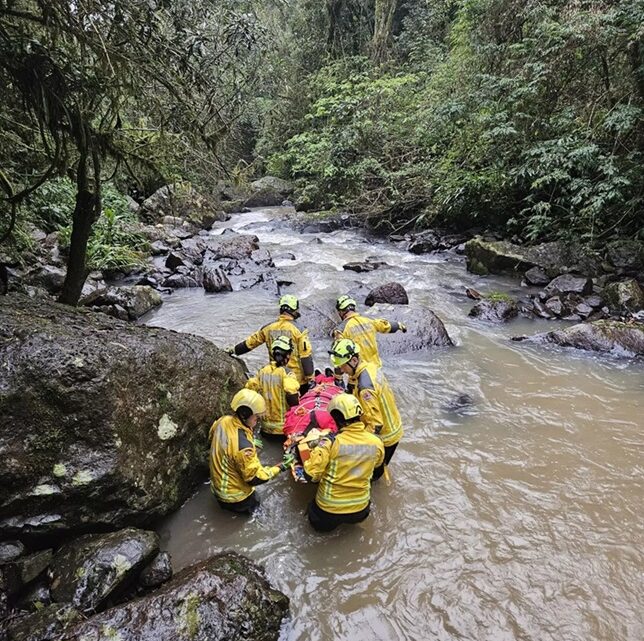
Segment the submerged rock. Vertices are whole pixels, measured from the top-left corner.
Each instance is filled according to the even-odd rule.
[[[104,527],[112,529],[162,516],[179,506],[207,473],[204,445],[212,420],[226,411],[231,395],[245,383],[241,366],[205,339],[158,328],[137,326],[85,310],[13,295],[0,298],[0,401],[0,450],[4,456],[0,472],[0,537],[28,533],[46,533]]]
[[[164,586],[149,595],[97,615],[77,625],[66,634],[66,641],[106,641],[111,638],[121,641],[193,641],[197,639],[212,641],[266,641],[277,640],[282,620],[288,613],[289,600],[286,596],[270,587],[254,563],[236,553],[225,553],[185,569]]]
[[[64,545],[57,551],[51,564],[51,589],[53,598],[56,602],[69,603],[82,612],[96,611],[111,597],[120,591],[137,576],[142,567],[158,552],[159,546],[158,536],[154,532],[130,528],[111,533],[84,535]]]
[[[365,300],[365,304],[368,306],[372,306],[377,303],[383,303],[403,305],[409,304],[409,299],[406,290],[400,283],[394,282],[390,282],[377,287],[368,294]]]
[[[566,328],[546,333],[537,334],[529,337],[523,336],[513,337],[513,340],[535,343],[551,343],[567,347],[573,347],[578,349],[612,354],[618,356],[644,356],[644,325],[623,323],[618,321],[604,320],[582,323]]]

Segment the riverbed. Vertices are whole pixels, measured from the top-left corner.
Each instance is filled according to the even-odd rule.
[[[295,283],[286,290],[306,301],[330,300],[360,284],[403,283],[414,307],[431,309],[442,319],[457,347],[427,350],[388,358],[383,366],[397,397],[406,433],[390,465],[391,481],[374,484],[371,516],[361,524],[323,536],[312,531],[303,512],[316,487],[296,484],[286,474],[258,489],[263,506],[249,519],[222,512],[212,501],[207,484],[160,528],[162,540],[177,570],[223,549],[234,549],[265,565],[268,579],[291,598],[291,618],[282,631],[282,641],[378,640],[577,641],[638,641],[644,638],[644,465],[644,364],[581,352],[510,342],[510,336],[554,329],[557,322],[518,319],[506,325],[491,325],[466,316],[472,305],[464,290],[520,292],[518,281],[501,277],[480,278],[466,272],[463,258],[452,253],[417,256],[356,229],[303,235],[282,222],[286,209],[257,209],[217,225],[214,234],[229,228],[258,235],[261,247],[271,251],[284,278]],[[258,287],[240,292],[209,295],[200,290],[177,290],[145,322],[207,337],[222,347],[238,342],[276,316],[276,292]],[[389,266],[362,275],[342,270],[342,264],[375,256]],[[263,346],[243,358],[253,371],[265,363],[266,352]],[[260,456],[266,464],[280,461],[281,448],[269,442]],[[316,366],[327,366],[326,341],[314,341]]]

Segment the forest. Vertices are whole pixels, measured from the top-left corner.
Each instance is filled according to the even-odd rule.
[[[614,238],[643,238],[643,203],[644,6],[642,1],[552,0],[317,0],[131,1],[2,0],[0,7],[0,77],[4,99],[0,108],[1,237],[4,246],[29,242],[23,225],[30,220],[47,231],[62,229],[69,239],[70,267],[61,300],[76,301],[89,246],[125,261],[136,239],[121,238],[126,245],[113,247],[114,229],[127,212],[118,194],[145,198],[167,182],[187,182],[206,192],[219,180],[242,184],[269,173],[295,182],[295,207],[305,211],[345,211],[386,232],[411,228],[490,229],[527,243],[563,238],[598,245]]]

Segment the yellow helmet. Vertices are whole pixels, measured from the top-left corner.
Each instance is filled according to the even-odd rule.
[[[356,305],[356,301],[347,295],[343,295],[337,298],[336,305],[336,309],[339,311],[343,311],[347,309],[352,306],[355,310]]]
[[[339,422],[348,422],[359,417],[363,414],[363,411],[359,401],[354,395],[346,393],[341,393],[334,396],[329,403],[327,407],[327,410],[337,422],[337,419],[334,413],[339,413],[343,419]]]
[[[295,311],[299,309],[299,301],[297,297],[293,295],[288,294],[282,296],[279,301],[279,305],[280,311]]]
[[[237,413],[240,408],[245,407],[251,411],[251,414],[264,414],[266,411],[266,404],[264,398],[259,393],[249,389],[243,388],[234,395],[231,402],[231,409]]]
[[[292,341],[290,337],[285,335],[281,335],[275,339],[271,343],[271,353],[273,353],[276,349],[285,352],[293,352],[293,346]]]
[[[340,339],[335,341],[329,353],[331,362],[335,367],[339,367],[344,364],[350,361],[353,356],[359,354],[359,346],[353,341],[349,339]]]

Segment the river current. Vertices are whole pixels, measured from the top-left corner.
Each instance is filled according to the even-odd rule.
[[[264,564],[269,581],[291,598],[291,619],[283,626],[281,641],[467,640],[486,641],[642,641],[644,631],[644,364],[575,351],[513,343],[508,337],[553,329],[556,322],[520,320],[495,326],[467,317],[471,304],[463,290],[520,292],[517,281],[500,277],[481,278],[466,272],[463,259],[450,253],[418,256],[352,229],[325,234],[301,234],[280,223],[284,209],[254,210],[217,225],[214,234],[226,228],[258,235],[262,247],[269,250],[302,302],[334,298],[359,284],[374,285],[394,280],[406,286],[412,306],[431,309],[442,319],[457,347],[435,349],[386,358],[384,365],[404,422],[405,435],[391,463],[389,485],[383,479],[373,486],[371,516],[358,526],[344,526],[329,535],[316,534],[303,514],[316,486],[296,484],[285,474],[258,489],[263,505],[250,519],[223,512],[214,504],[206,484],[159,528],[163,547],[171,553],[175,570],[229,548]],[[148,324],[201,335],[222,346],[236,343],[276,316],[276,294],[257,287],[247,291],[208,295],[201,290],[178,290],[145,320]],[[390,266],[364,274],[343,271],[342,264],[375,255]],[[266,350],[262,347],[244,357],[251,371],[265,364]],[[266,465],[281,459],[280,445],[268,443],[260,457]],[[314,341],[316,366],[327,365],[326,343]],[[278,256],[291,251],[296,260]]]

